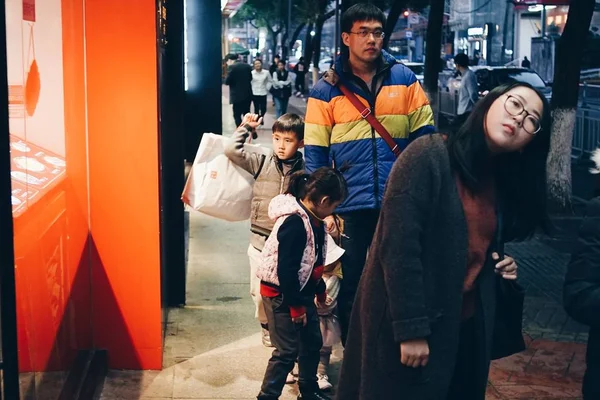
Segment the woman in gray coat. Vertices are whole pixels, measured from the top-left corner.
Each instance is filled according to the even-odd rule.
[[[354,305],[337,394],[339,400],[399,399],[404,400],[484,399],[491,355],[496,303],[496,279],[516,279],[516,264],[510,257],[502,258],[494,244],[507,240],[527,238],[546,221],[546,160],[549,148],[550,121],[548,104],[543,95],[527,84],[515,83],[496,88],[478,103],[462,128],[447,140],[441,135],[425,136],[412,143],[397,160],[389,178],[376,232]],[[503,229],[496,231],[501,219]]]

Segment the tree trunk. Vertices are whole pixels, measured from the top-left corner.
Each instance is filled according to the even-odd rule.
[[[505,11],[503,27],[503,34],[502,47],[501,60],[502,64],[506,64],[506,51],[507,43],[509,28],[508,20],[509,20],[511,2],[506,2],[505,7]]]
[[[268,35],[271,39],[271,45],[272,57],[276,56],[277,46],[277,33],[268,25],[266,25],[267,29]],[[266,61],[266,59],[262,61]]]
[[[424,76],[424,89],[427,94],[435,116],[438,116],[438,82],[439,72],[441,68],[441,60],[440,56],[441,52],[442,30],[444,7],[444,2],[437,0],[431,0],[431,5],[428,22],[426,37],[426,54]]]
[[[385,28],[385,35],[383,47],[387,49],[389,42],[390,38],[394,30],[396,24],[403,10],[406,6],[406,0],[394,0],[388,15]]]
[[[310,33],[313,29],[313,23],[309,23],[306,28],[303,52],[304,50],[304,56],[303,54],[307,67],[310,63],[311,58],[312,60],[312,38],[310,34]]]
[[[571,149],[579,92],[579,79],[584,47],[595,5],[595,0],[578,0],[571,3],[568,14],[568,18],[563,33],[557,43],[555,63],[554,83],[552,97],[553,118],[551,132],[551,148],[547,163],[549,205],[551,211],[562,213],[572,213],[571,192]]]
[[[316,24],[315,29],[315,33],[313,45],[313,82],[317,82],[319,78],[319,66],[321,46],[322,30],[325,19],[320,17]]]

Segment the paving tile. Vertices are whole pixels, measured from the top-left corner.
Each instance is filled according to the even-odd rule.
[[[570,364],[568,369],[567,376],[577,379],[583,379],[586,368],[585,358],[585,354],[579,353],[575,353],[574,357]]]
[[[494,387],[493,385],[488,385],[487,387],[485,399],[488,400],[501,400],[502,398],[498,392]]]
[[[509,380],[511,384],[516,385],[544,386],[551,387],[559,387],[562,389],[567,389],[576,391],[580,389],[582,384],[581,378],[566,376],[564,374],[550,373],[545,371],[541,373],[530,372],[516,372],[512,374]]]
[[[538,374],[548,373],[549,375],[560,374],[565,375],[574,354],[573,352],[537,350],[534,356],[526,367],[524,372]]]
[[[525,368],[529,363],[535,354],[536,350],[531,349],[527,349],[527,350],[509,357],[494,361],[493,360],[493,365],[498,369],[510,372],[517,371],[524,371]]]
[[[172,398],[173,394],[174,373],[173,369],[167,369],[162,371],[130,371],[110,370],[106,378],[101,397],[101,400],[119,400],[124,399],[131,400],[145,397],[154,398]]]
[[[542,386],[532,385],[533,386],[525,385],[516,385],[512,386],[499,386],[495,388],[502,398],[511,399],[525,399],[529,400],[540,399],[574,399],[582,396],[580,390],[572,390],[555,387]]]
[[[539,339],[541,340],[535,340],[530,344],[529,349],[565,352],[569,352],[576,353],[585,354],[587,346],[585,344],[568,342],[570,343],[548,341],[550,340]]]
[[[495,361],[490,367],[489,375],[488,379],[495,385],[501,385],[510,384],[509,379],[511,375],[511,371],[506,370],[500,368],[495,365]]]

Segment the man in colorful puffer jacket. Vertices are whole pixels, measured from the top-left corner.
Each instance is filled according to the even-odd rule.
[[[412,71],[383,50],[385,16],[379,8],[370,4],[355,4],[342,15],[341,25],[343,42],[347,49],[337,60],[335,64],[312,89],[308,101],[305,122],[305,156],[307,173],[324,166],[332,166],[341,171],[348,184],[349,196],[336,211],[345,221],[345,236],[342,241],[342,246],[346,251],[342,259],[343,273],[344,278],[338,300],[339,314],[342,331],[342,342],[345,343],[348,323],[354,297],[378,219],[386,181],[395,160],[392,150],[361,114],[342,93],[336,84],[341,83],[352,92],[365,106],[364,116],[370,111],[386,129],[402,151],[415,138],[434,131],[433,113],[426,95]],[[327,222],[328,227],[334,227],[333,220]]]

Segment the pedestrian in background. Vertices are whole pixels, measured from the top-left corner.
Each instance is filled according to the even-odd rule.
[[[497,303],[507,304],[510,299],[497,286],[505,287],[508,280],[516,280],[517,265],[511,257],[503,258],[503,242],[527,238],[546,225],[546,163],[550,142],[550,107],[544,96],[529,84],[516,83],[495,88],[475,106],[471,115],[455,136],[430,135],[417,139],[400,155],[390,174],[375,235],[354,305],[337,394],[338,400],[388,400],[391,393],[398,393],[401,400],[484,400],[492,352],[505,351],[508,344],[493,341]],[[517,337],[521,338],[520,323],[518,328]]]
[[[530,60],[528,60],[527,56],[524,56],[524,58],[521,64],[522,67],[525,68],[529,69],[531,68],[531,64]]]
[[[263,67],[262,60],[256,59],[254,62],[254,69],[252,72],[252,92],[253,96],[252,99],[254,106],[254,113],[259,115],[261,119],[261,125],[264,125],[264,116],[266,115],[267,107],[267,96],[272,84],[272,78],[268,71],[264,70]]]
[[[330,399],[322,393],[317,384],[317,371],[322,343],[322,339],[315,302],[321,307],[326,301],[326,287],[322,278],[326,251],[324,218],[330,215],[347,194],[346,184],[343,176],[332,168],[324,167],[311,174],[297,173],[292,176],[286,194],[275,197],[269,205],[269,215],[276,223],[263,249],[262,262],[258,270],[261,281],[261,291],[269,324],[271,340],[275,348],[267,366],[258,400],[278,400],[288,376],[297,358],[299,369],[298,384],[300,392],[299,400],[325,400]]]
[[[236,126],[241,125],[242,119],[243,116],[250,112],[250,107],[252,99],[252,88],[251,84],[252,78],[252,67],[248,64],[240,60],[238,55],[233,54],[228,57],[229,71],[225,82],[229,87],[229,91],[230,103],[233,107],[233,114]]]
[[[580,228],[577,248],[573,253],[566,276],[563,293],[565,309],[572,318],[590,327],[587,347],[586,362],[587,368],[584,376],[582,390],[584,400],[591,400],[600,399],[600,191],[597,196],[588,203],[586,215]],[[596,164],[592,172],[596,174],[600,174],[600,149],[597,149],[593,158]],[[600,177],[599,175],[597,187],[600,187]]]
[[[297,150],[303,146],[304,124],[302,118],[294,114],[285,114],[274,123],[272,129],[272,139],[273,153],[269,156],[261,154],[246,152],[243,146],[250,134],[254,133],[261,120],[257,114],[247,114],[241,126],[234,132],[233,139],[225,150],[225,155],[235,164],[242,168],[254,177],[255,181],[253,186],[252,211],[250,222],[251,237],[248,252],[250,267],[250,293],[255,304],[255,316],[260,322],[262,334],[262,344],[267,347],[272,347],[269,334],[268,322],[260,293],[260,281],[256,274],[261,262],[261,254],[266,240],[275,224],[268,215],[268,205],[274,197],[283,193],[292,174],[304,170],[304,162],[302,154]]]
[[[479,89],[476,76],[473,71],[469,68],[469,59],[467,55],[461,52],[454,57],[454,61],[457,71],[461,76],[456,120],[454,122],[454,129],[456,132],[467,119],[473,108],[479,99]]]
[[[305,93],[305,84],[306,74],[308,70],[304,57],[300,57],[299,61],[298,61],[294,67],[295,78],[295,82],[296,96],[303,97]]]
[[[276,119],[287,112],[289,100],[292,94],[292,84],[291,77],[284,61],[280,59],[277,70],[273,73],[272,86],[271,92],[275,103],[276,113]]]

